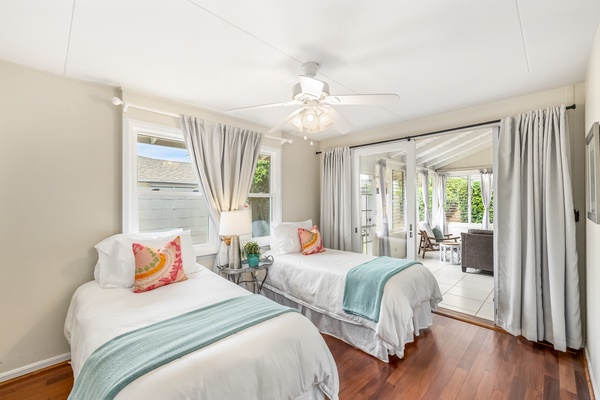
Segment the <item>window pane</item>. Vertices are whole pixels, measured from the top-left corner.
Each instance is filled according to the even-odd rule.
[[[445,207],[446,217],[448,222],[453,222],[468,223],[468,181],[467,177],[448,177],[446,187],[446,198]]]
[[[248,204],[252,222],[252,237],[257,237],[270,236],[271,206],[271,198],[267,197],[248,197]]]
[[[256,170],[254,176],[253,182],[251,186],[250,193],[270,193],[270,183],[271,179],[270,175],[271,165],[271,158],[269,155],[261,154],[258,159],[257,164]]]
[[[197,191],[199,188],[196,174],[191,164],[187,150],[183,142],[176,141],[147,136],[138,135],[138,156],[137,160],[138,178],[138,187],[149,189],[180,189],[184,191]]]
[[[148,194],[140,194],[139,199],[139,232],[145,232],[162,231],[170,229],[179,228],[186,230],[191,230],[191,234],[194,244],[205,244],[209,242],[209,215],[205,199],[199,195],[174,194],[172,195]]]
[[[481,195],[481,183],[479,175],[472,175],[471,178],[472,189],[471,200],[471,222],[481,224],[483,219],[484,208],[483,201]]]
[[[138,135],[137,179],[138,191],[138,223],[140,232],[151,232],[179,228],[190,230],[194,244],[209,244],[209,214],[206,200],[199,192],[199,184],[185,145],[182,141],[166,139],[147,135]]]
[[[405,230],[405,176],[404,171],[398,170],[392,170],[392,230],[396,231],[399,230]]]

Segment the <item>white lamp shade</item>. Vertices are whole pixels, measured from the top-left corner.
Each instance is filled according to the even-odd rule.
[[[243,211],[233,211],[221,212],[220,218],[219,233],[220,236],[227,236],[242,235],[251,233],[252,231],[249,212],[245,210]]]

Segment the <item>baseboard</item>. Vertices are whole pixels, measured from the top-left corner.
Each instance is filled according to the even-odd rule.
[[[593,393],[591,393],[591,399],[595,399],[596,398],[595,394],[600,394],[597,383],[595,379],[594,370],[593,372],[592,366],[589,361],[591,359],[587,347],[585,347],[585,362],[588,374],[589,374],[589,381],[591,384],[591,390],[593,390]]]
[[[70,353],[67,353],[57,356],[44,360],[28,365],[6,372],[0,374],[0,382],[6,381],[43,369],[68,360],[71,358]]]

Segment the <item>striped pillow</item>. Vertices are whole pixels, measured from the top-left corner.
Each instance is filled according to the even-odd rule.
[[[298,228],[298,233],[302,249],[302,253],[305,255],[316,254],[325,251],[324,247],[323,249],[322,237],[319,230],[316,225],[311,229],[309,230],[301,228]]]
[[[133,288],[134,293],[139,293],[149,291],[169,284],[187,280],[183,267],[181,252],[180,238],[178,235],[175,239],[168,243],[161,249],[157,250],[151,247],[142,244],[134,243],[132,245],[135,261],[135,278]]]

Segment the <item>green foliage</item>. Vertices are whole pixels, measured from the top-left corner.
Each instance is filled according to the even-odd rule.
[[[446,202],[445,206],[447,221],[455,221],[463,223],[468,223],[469,204],[468,203],[468,180],[461,177],[447,178],[446,195]],[[481,193],[481,181],[472,181],[471,204],[471,223],[482,223],[483,219],[484,209]],[[490,203],[490,222],[493,222],[493,197]]]
[[[242,251],[243,256],[247,257],[247,256],[252,254],[260,256],[260,248],[257,242],[253,241],[249,241],[244,244]]]
[[[270,158],[265,159],[258,159],[257,165],[250,191],[252,193],[270,193]]]

